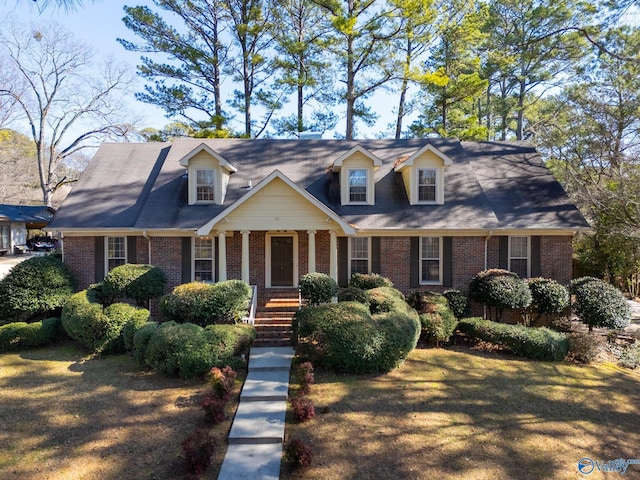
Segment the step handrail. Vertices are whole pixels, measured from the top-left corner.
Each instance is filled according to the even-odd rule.
[[[255,324],[255,320],[257,305],[258,298],[257,291],[257,285],[251,285],[252,294],[250,302],[249,307],[248,315],[242,318],[242,322],[247,324],[254,325]]]

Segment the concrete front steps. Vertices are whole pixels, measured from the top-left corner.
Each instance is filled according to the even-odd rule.
[[[283,347],[291,344],[291,321],[299,307],[299,300],[297,290],[289,289],[269,289],[259,296],[254,325],[256,329],[256,340],[253,346],[260,347]]]
[[[294,352],[293,347],[252,347],[249,356],[248,374],[241,393],[239,405],[229,435],[229,445],[217,480],[279,480],[283,446],[290,370]]]

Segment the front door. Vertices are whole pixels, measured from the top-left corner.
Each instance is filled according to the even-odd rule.
[[[285,237],[273,236],[271,239],[271,286],[293,286],[293,250],[293,237]]]

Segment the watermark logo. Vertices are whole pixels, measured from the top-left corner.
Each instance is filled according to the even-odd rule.
[[[591,458],[585,457],[578,461],[578,468],[579,472],[585,475],[591,474],[596,469],[600,472],[617,472],[623,475],[627,472],[629,465],[635,465],[640,464],[640,459],[622,459],[622,458],[613,460],[605,461],[592,460]]]

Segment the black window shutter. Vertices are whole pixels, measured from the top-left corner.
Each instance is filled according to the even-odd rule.
[[[191,245],[192,245],[190,237],[183,237],[181,243],[182,270],[181,276],[182,278],[182,283],[188,283],[192,281],[192,252]]]
[[[220,240],[218,236],[215,236],[212,242],[212,247],[214,250],[213,254],[214,258],[214,271],[212,275],[214,282],[218,282],[220,278],[220,270],[219,263],[220,259],[219,252],[219,244]]]
[[[104,279],[105,275],[105,237],[100,236],[95,238],[95,247],[94,251],[95,259],[94,257],[95,267],[95,279],[96,283],[100,282]]]
[[[509,246],[509,236],[499,236],[499,263],[498,268],[508,270],[509,266],[508,250]]]
[[[531,277],[537,277],[541,276],[541,236],[531,236]]]
[[[348,286],[349,279],[348,276],[348,237],[337,237],[337,249],[338,271],[338,285],[343,288]]]
[[[420,288],[420,276],[419,274],[420,270],[419,266],[420,260],[420,237],[410,237],[410,288]]]
[[[453,251],[452,247],[453,241],[453,237],[443,237],[443,286],[448,287],[453,286],[453,267],[452,263],[453,259]]]
[[[137,260],[136,243],[137,237],[129,236],[127,238],[127,263],[134,264],[138,263]]]
[[[371,263],[371,273],[380,274],[381,272],[381,253],[380,255],[381,237],[371,237],[371,252],[372,256]]]

